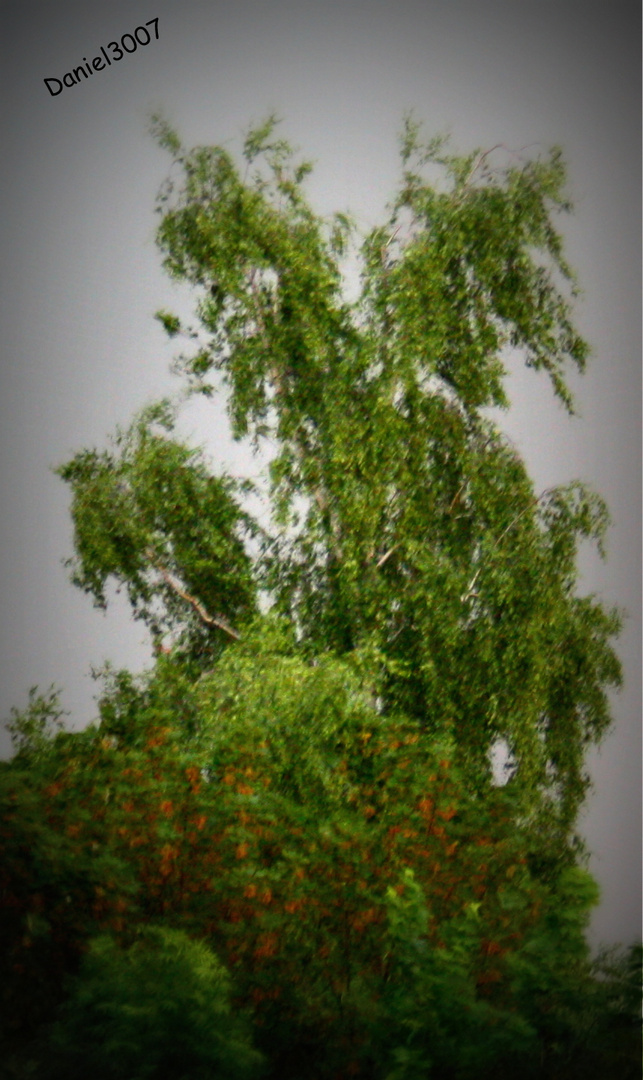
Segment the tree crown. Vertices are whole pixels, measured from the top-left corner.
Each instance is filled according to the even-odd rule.
[[[177,630],[202,665],[243,633],[243,625],[268,605],[290,623],[298,651],[310,659],[328,651],[357,664],[381,713],[403,712],[434,738],[453,733],[474,784],[491,783],[490,755],[503,739],[514,765],[514,780],[568,827],[586,787],[582,754],[609,725],[608,687],[620,681],[620,666],[610,644],[620,619],[593,598],[576,595],[578,541],[603,543],[609,519],[604,501],[579,482],[538,493],[517,451],[489,415],[490,407],[507,405],[504,381],[509,350],[520,351],[527,366],[547,372],[556,396],[572,411],[567,369],[584,367],[589,349],[571,322],[576,283],[553,218],[571,209],[560,150],[536,159],[498,147],[457,157],[442,138],[424,142],[418,125],[407,119],[401,142],[402,178],[385,222],[357,241],[355,226],[345,214],[323,221],[308,204],[303,186],[311,164],[299,161],[270,118],[245,137],[242,167],[223,146],[186,149],[164,119],[154,119],[153,133],[174,158],[170,176],[158,195],[158,239],[168,273],[197,287],[197,330],[166,311],[157,314],[170,336],[184,334],[197,345],[177,363],[193,390],[206,394],[225,391],[234,438],[271,445],[267,500],[272,522],[264,527],[241,507],[241,491],[229,477],[211,475],[203,457],[176,441],[167,414],[147,413],[116,440],[116,454],[82,453],[59,471],[73,487],[77,582],[102,603],[110,574],[125,584],[135,609],[158,637]],[[344,260],[349,249],[361,260],[360,295],[348,300]],[[152,420],[168,430],[154,434]]]

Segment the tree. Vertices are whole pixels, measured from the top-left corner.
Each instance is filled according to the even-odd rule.
[[[11,911],[9,1000],[22,1002],[22,1032],[29,1030],[25,989],[40,964],[52,986],[62,968],[74,971],[91,938],[108,933],[123,953],[150,922],[206,942],[230,973],[234,1008],[252,1009],[255,1039],[273,1076],[464,1077],[569,1070],[596,1017],[598,992],[582,931],[597,890],[585,870],[573,823],[587,787],[583,754],[610,724],[608,692],[621,678],[612,643],[620,618],[595,598],[577,596],[576,551],[580,540],[604,541],[609,518],[603,500],[579,483],[537,494],[521,459],[489,414],[508,404],[502,382],[510,349],[547,374],[562,405],[574,409],[565,372],[584,367],[588,349],[571,322],[576,283],[552,219],[569,208],[560,152],[532,161],[498,148],[458,158],[440,139],[426,144],[411,120],[402,133],[402,180],[386,221],[358,241],[350,218],[318,219],[304,196],[308,162],[299,162],[270,119],[245,138],[243,172],[221,146],[186,149],[163,119],[153,129],[174,160],[170,179],[160,192],[158,239],[169,273],[197,289],[197,330],[166,310],[157,314],[170,336],[185,335],[193,348],[176,363],[194,393],[225,392],[233,435],[272,447],[268,479],[253,490],[267,511],[252,515],[245,500],[249,486],[212,471],[205,454],[179,442],[167,402],[146,410],[103,451],[82,451],[58,471],[71,488],[75,541],[73,580],[103,606],[108,578],[125,590],[156,645],[154,667],[138,680],[126,672],[106,672],[98,728],[47,738],[52,701],[12,721],[24,749],[5,771],[4,887]],[[361,292],[349,302],[343,273],[351,257],[361,259]],[[503,743],[510,753],[507,783],[494,780],[493,755]],[[73,866],[77,904],[70,919],[67,879]],[[20,933],[29,918],[40,934],[38,948]]]
[[[510,747],[515,785],[567,830],[586,789],[582,754],[610,724],[606,688],[619,684],[620,666],[610,644],[620,619],[593,598],[577,597],[575,558],[579,539],[603,542],[609,518],[603,501],[579,482],[537,494],[517,452],[487,414],[490,407],[508,405],[502,381],[509,349],[520,350],[528,366],[548,373],[555,393],[570,412],[573,402],[565,378],[568,365],[583,369],[588,349],[570,321],[575,280],[552,215],[570,209],[560,151],[542,160],[525,160],[500,150],[454,157],[439,139],[424,146],[417,126],[408,120],[402,140],[403,179],[386,223],[371,230],[361,244],[362,289],[353,304],[343,294],[342,261],[355,230],[343,214],[325,223],[308,207],[302,186],[310,164],[297,162],[271,121],[247,135],[244,177],[222,147],[183,149],[175,133],[157,118],[154,132],[175,158],[171,178],[159,196],[159,242],[169,274],[196,287],[201,336],[195,353],[181,359],[183,370],[197,391],[211,395],[216,378],[226,391],[233,435],[274,446],[267,499],[274,525],[266,531],[239,509],[230,478],[209,476],[191,451],[150,432],[150,412],[119,443],[120,457],[83,452],[60,471],[73,488],[78,582],[102,604],[109,574],[126,585],[133,603],[149,618],[149,600],[162,594],[166,616],[235,638],[239,618],[254,611],[258,593],[294,624],[302,653],[313,657],[319,650],[367,658],[373,692],[384,712],[401,709],[429,738],[453,731],[468,780],[481,790],[491,783],[490,753],[500,739]],[[239,529],[252,530],[261,547],[252,559],[244,550]],[[177,316],[158,314],[172,336],[183,328]],[[443,174],[432,184],[421,173],[427,166]]]

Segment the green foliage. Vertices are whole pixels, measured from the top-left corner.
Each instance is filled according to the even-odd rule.
[[[71,561],[74,582],[93,596],[97,606],[106,606],[105,585],[110,576],[126,589],[135,616],[145,621],[156,639],[178,630],[180,643],[200,652],[215,638],[238,635],[232,624],[242,620],[255,608],[255,588],[251,567],[243,545],[243,533],[251,524],[232,495],[237,486],[228,478],[211,476],[202,455],[169,437],[173,421],[170,407],[164,402],[141,413],[127,432],[119,432],[114,442],[115,452],[83,451],[57,472],[73,488],[72,515],[75,527],[76,559]]]
[[[12,1076],[251,1076],[259,1065],[246,1025],[274,1080],[463,1080],[588,1077],[594,1060],[604,1075],[630,1079],[641,1018],[633,953],[592,964],[583,935],[597,888],[584,869],[573,823],[587,787],[583,756],[610,725],[608,693],[621,679],[613,646],[619,615],[577,592],[577,545],[592,540],[603,553],[609,515],[602,499],[578,482],[538,494],[516,450],[489,417],[489,407],[507,405],[503,382],[510,349],[550,377],[555,395],[571,410],[567,368],[583,368],[588,350],[571,323],[575,283],[553,218],[570,207],[560,152],[530,161],[499,148],[458,158],[442,138],[425,145],[412,119],[402,132],[402,180],[384,221],[359,240],[348,216],[321,220],[308,205],[303,184],[310,169],[277,134],[274,116],[247,134],[241,164],[222,146],[187,148],[158,116],[152,130],[175,164],[158,198],[158,240],[169,273],[197,288],[197,329],[165,310],[156,315],[170,337],[185,335],[195,350],[176,365],[194,392],[225,391],[233,435],[272,449],[262,508],[254,518],[244,501],[250,487],[213,472],[205,456],[174,438],[174,411],[166,401],[146,410],[104,450],[83,450],[57,471],[71,487],[75,542],[72,579],[103,607],[111,583],[122,589],[154,638],[155,664],[142,676],[104,668],[97,727],[52,737],[60,714],[56,695],[37,696],[9,724],[19,752],[1,771],[0,878],[7,913],[0,934],[8,975],[3,1001]],[[347,253],[361,259],[361,293],[349,302],[342,271]],[[492,759],[505,744],[511,765],[505,786],[494,781]],[[56,1021],[58,987],[69,989]]]
[[[235,1006],[253,1010],[255,1040],[270,1062],[271,1075],[282,1077],[350,1075],[397,1076],[479,1076],[484,1061],[491,1069],[523,1067],[535,1054],[569,1062],[602,1013],[582,936],[588,907],[596,898],[594,883],[574,867],[545,879],[530,870],[530,853],[542,847],[516,819],[515,797],[507,787],[481,798],[467,787],[452,760],[454,744],[430,742],[409,719],[381,715],[349,662],[328,656],[312,665],[296,653],[296,643],[283,621],[262,618],[215,666],[190,684],[177,661],[161,656],[154,671],[134,684],[124,672],[107,675],[100,728],[59,738],[37,770],[6,766],[7,806],[0,840],[3,890],[13,917],[3,926],[12,976],[5,989],[6,1014],[27,1031],[51,1018],[46,1005],[93,936],[106,933],[131,944],[150,922],[205,939],[230,970]],[[610,978],[613,1022],[626,1010],[627,981]]]
[[[45,753],[54,737],[64,728],[64,717],[69,714],[60,706],[60,690],[53,686],[44,694],[38,693],[38,687],[30,687],[28,704],[25,710],[19,710],[14,707],[10,710],[10,719],[4,724],[11,737],[15,754],[23,759],[33,759]]]
[[[87,799],[87,788],[95,786],[104,795],[90,752],[94,734],[58,735],[45,752],[27,757],[22,752],[0,768],[0,894],[2,898],[2,918],[0,922],[0,961],[4,974],[0,994],[0,1036],[7,1046],[25,1041],[30,1046],[40,1025],[49,1019],[66,974],[75,967],[88,935],[94,931],[97,917],[116,916],[125,896],[130,896],[134,885],[128,869],[113,849],[103,843],[98,821],[92,819],[92,808]],[[70,773],[82,763],[83,782],[76,793],[70,790]],[[75,837],[82,832],[85,842],[80,845]]]
[[[231,1010],[229,977],[218,960],[203,943],[193,941],[181,932],[160,927],[148,927],[128,949],[122,949],[107,935],[91,940],[74,987],[51,1038],[55,1064],[49,1074],[70,1080],[91,1075],[102,1080],[120,1080],[124,1077],[140,1080],[205,1080],[215,1075],[235,1080],[258,1076],[261,1057],[251,1046],[249,1033]]]
[[[467,904],[440,949],[427,949],[427,911],[425,895],[409,868],[404,875],[405,889],[401,896],[393,889],[388,890],[388,906],[393,962],[383,997],[385,1004],[382,1018],[387,1024],[385,1038],[380,1034],[383,1055],[392,1066],[386,1080],[407,1080],[419,1076],[438,1076],[479,1077],[485,1075],[488,1067],[498,1068],[499,1063],[520,1067],[538,1047],[537,1032],[522,1015],[480,994],[481,979],[485,973],[478,970],[478,986],[476,976],[482,918],[479,903]],[[493,956],[503,952],[496,942],[490,951],[487,942],[487,950]]]
[[[164,311],[158,311],[155,316],[161,323],[169,336],[174,337],[179,333],[181,326],[179,318],[176,316]]]

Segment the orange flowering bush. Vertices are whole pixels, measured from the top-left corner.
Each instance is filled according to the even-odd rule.
[[[286,646],[280,624],[262,621],[244,644],[189,690],[199,722],[191,737],[156,715],[157,700],[177,676],[169,660],[140,694],[137,736],[119,740],[112,712],[121,688],[105,695],[101,728],[57,738],[37,773],[12,769],[2,846],[7,906],[24,925],[45,910],[47,920],[34,940],[15,931],[9,951],[13,995],[23,980],[25,997],[39,965],[51,983],[74,965],[92,935],[108,932],[127,946],[144,926],[157,921],[207,941],[231,973],[237,1007],[253,1009],[259,1044],[269,1049],[283,1075],[295,1075],[312,1047],[326,1071],[351,1060],[355,1075],[369,1075],[379,1021],[386,1020],[390,991],[399,977],[399,905],[421,902],[422,915],[412,939],[449,969],[455,967],[473,1000],[501,1010],[511,999],[511,961],[538,926],[545,891],[529,872],[527,838],[516,830],[511,794],[501,789],[484,799],[466,789],[453,758],[453,746],[419,737],[413,723],[380,715],[351,666],[328,657],[311,667]],[[73,867],[77,882],[71,895],[65,894],[61,865]],[[16,841],[22,829],[34,863],[27,869]],[[59,851],[56,864],[42,865],[48,847]]]

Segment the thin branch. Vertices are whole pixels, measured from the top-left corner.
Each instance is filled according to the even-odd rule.
[[[380,569],[392,555],[399,547],[400,543],[399,542],[394,545],[380,558],[376,564],[376,569]]]
[[[460,598],[461,602],[464,603],[476,596],[474,591],[477,580],[482,570],[482,564],[476,572],[470,582],[464,594]]]
[[[468,476],[463,482],[457,491],[447,511],[449,515],[452,513],[458,501],[468,482]]]
[[[382,262],[384,262],[386,252],[397,236],[397,235],[402,227],[401,223],[395,229],[389,237],[385,244],[382,245],[380,252]]]
[[[535,142],[520,147],[515,151],[503,143],[496,144],[489,149],[479,154],[464,181],[460,194],[462,196],[469,186],[475,174],[480,167],[495,150],[502,149],[511,157],[519,159],[522,152],[539,144]]]
[[[513,528],[524,515],[541,501],[546,495],[550,494],[553,489],[549,488],[544,490],[541,494],[531,500],[528,505],[515,516],[495,540],[492,546],[492,550],[496,549],[510,530]],[[476,595],[474,591],[475,585],[485,564],[481,564],[476,571],[467,587],[466,591],[460,598],[463,603],[472,598]]]
[[[464,191],[479,168],[489,155],[497,149],[503,149],[511,153],[503,143],[496,144],[486,151],[480,153],[474,162],[464,182],[462,190]]]
[[[529,504],[511,521],[496,540],[492,546],[497,547],[504,537],[525,514],[542,500],[546,495],[550,494],[553,489],[549,488],[542,491],[540,495],[531,500]]]
[[[236,640],[240,640],[240,634],[236,631],[220,616],[211,616],[198,599],[186,591],[172,575],[160,564],[154,558],[152,553],[148,551],[148,556],[154,567],[171,589],[182,599],[189,603],[201,620],[206,626],[218,628]]]

